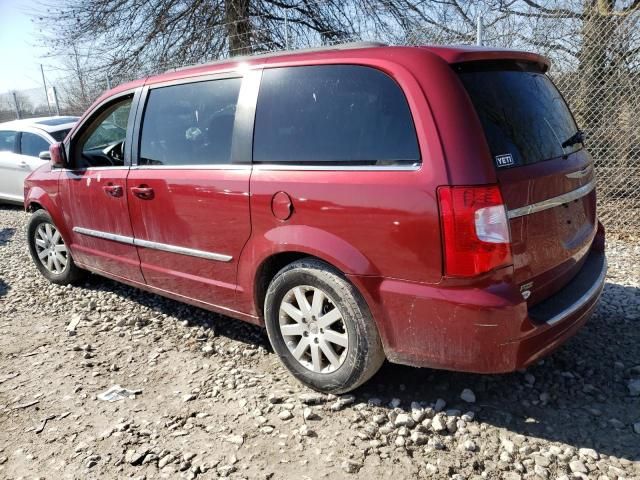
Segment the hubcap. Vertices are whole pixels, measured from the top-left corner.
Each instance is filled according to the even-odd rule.
[[[53,224],[47,223],[42,223],[37,228],[34,236],[36,253],[40,261],[45,268],[52,273],[57,274],[61,274],[65,269],[68,262],[68,253],[67,248],[60,234]]]
[[[284,296],[280,306],[279,315],[279,326],[285,342],[292,355],[302,366],[316,373],[330,373],[338,369],[345,361],[348,348],[348,334],[343,317],[335,302],[324,292],[316,287],[308,286],[299,286],[292,289]]]

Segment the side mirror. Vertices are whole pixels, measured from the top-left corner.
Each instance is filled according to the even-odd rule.
[[[50,158],[49,158],[52,168],[65,168],[67,164],[66,159],[63,143],[55,143],[50,145],[48,153]],[[42,152],[39,157],[42,158]]]
[[[50,161],[51,159],[51,155],[49,151],[41,151],[38,156],[40,160]]]

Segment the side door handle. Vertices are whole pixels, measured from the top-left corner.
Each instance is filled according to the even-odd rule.
[[[131,187],[131,192],[137,197],[144,200],[150,200],[154,198],[154,189],[143,184],[137,187]]]
[[[18,165],[22,168],[29,168],[29,164],[26,161],[22,160],[21,160]]]
[[[104,186],[103,185],[103,189],[107,195],[114,197],[121,197],[123,194],[123,190],[122,186],[118,185],[108,184]]]

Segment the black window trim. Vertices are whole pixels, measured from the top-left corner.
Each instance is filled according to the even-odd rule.
[[[60,170],[66,171],[79,172],[99,170],[106,170],[129,169],[131,165],[131,146],[133,135],[133,122],[139,102],[142,86],[137,88],[129,89],[107,98],[94,107],[88,115],[75,127],[71,136],[63,144],[68,163],[68,167]],[[82,136],[86,129],[104,110],[114,104],[122,101],[128,97],[132,97],[132,102],[127,125],[125,140],[124,165],[119,166],[78,167],[72,164],[73,159],[70,153],[72,148],[76,147],[78,140]]]
[[[144,86],[141,92],[134,122],[133,135],[134,141],[131,145],[131,168],[136,170],[149,169],[182,170],[231,170],[251,168],[251,157],[253,130],[253,119],[262,68],[248,70],[244,72],[237,70],[228,72],[191,76]],[[232,136],[231,157],[230,163],[205,165],[201,164],[165,165],[139,165],[139,159],[142,128],[150,91],[158,88],[220,80],[233,79],[241,78],[241,84],[237,102]]]
[[[335,66],[352,66],[363,67],[376,70],[380,72],[392,80],[403,96],[407,103],[414,133],[415,134],[419,157],[416,161],[417,164],[397,165],[339,165],[335,164],[329,165],[323,165],[315,164],[311,165],[278,163],[262,163],[253,161],[253,134],[251,138],[251,156],[252,168],[257,170],[272,171],[387,171],[418,171],[422,170],[424,163],[423,153],[415,122],[414,113],[403,86],[388,72],[374,65],[365,63],[349,62],[336,62],[334,63],[314,63],[290,65],[277,65],[264,67],[263,70],[279,68],[285,68]],[[257,108],[258,94],[256,96],[253,108],[254,113],[252,119],[252,132],[255,128],[255,112]]]

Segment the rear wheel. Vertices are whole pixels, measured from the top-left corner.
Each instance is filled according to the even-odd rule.
[[[85,272],[76,266],[65,242],[50,216],[45,210],[38,210],[31,217],[27,228],[28,243],[31,256],[36,266],[45,278],[55,284],[67,284],[77,282],[84,276]]]
[[[314,259],[304,259],[293,263],[280,271],[269,286],[265,300],[265,321],[271,344],[285,365],[298,380],[314,389],[329,393],[342,393],[355,389],[376,373],[385,358],[380,339],[375,324],[365,303],[355,288],[337,271],[325,263]]]

